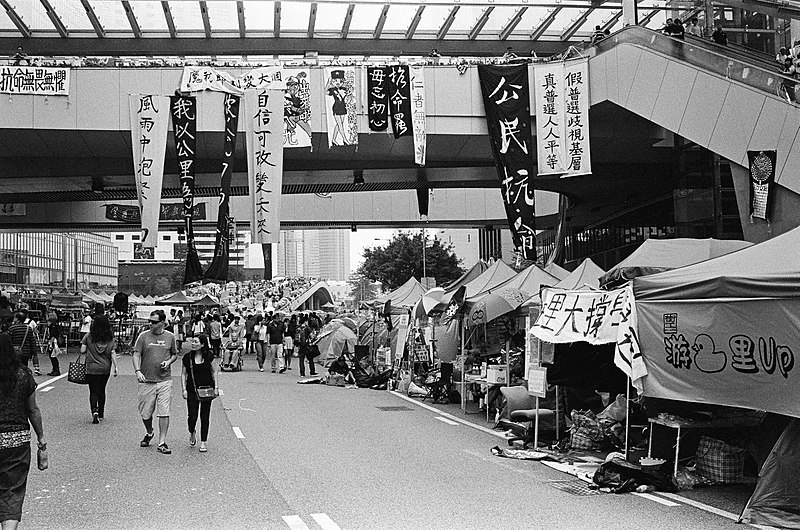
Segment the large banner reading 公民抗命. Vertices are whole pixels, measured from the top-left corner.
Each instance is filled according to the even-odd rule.
[[[137,196],[141,214],[141,243],[144,248],[156,248],[158,241],[158,230],[168,125],[170,113],[170,101],[168,96],[130,94],[129,100],[132,146],[135,177],[137,188]]]
[[[247,144],[248,176],[252,206],[251,234],[253,244],[280,243],[280,211],[282,187],[283,157],[283,144],[281,136],[281,124],[280,120],[283,107],[283,94],[281,90],[266,89],[262,90],[249,90],[245,92],[245,120],[244,124]]]
[[[796,331],[800,326],[800,301],[796,299],[749,299],[672,301],[656,300],[636,303],[639,320],[639,336],[647,372],[643,382],[644,396],[753,409],[800,417],[800,369],[795,358],[797,346]]]
[[[415,163],[421,166],[425,166],[426,158],[426,109],[425,90],[424,69],[420,66],[412,66],[410,69],[411,81],[411,103],[413,134]]]
[[[357,104],[357,94],[355,84],[355,67],[334,67],[325,69],[326,84],[325,89],[325,99],[328,141],[329,148],[335,146],[358,145]]]
[[[527,65],[501,66],[478,65],[478,70],[487,121],[490,141],[501,186],[501,191],[508,221],[515,246],[520,249],[525,259],[536,260],[535,209],[534,187],[531,179],[533,175],[532,141],[530,117],[528,73]]]
[[[381,132],[386,130],[388,125],[387,84],[386,67],[381,67],[369,66],[366,71],[367,79],[367,99],[368,111],[367,109],[369,127],[371,131]]]
[[[180,95],[175,95],[171,98],[171,111],[173,123],[173,132],[175,141],[183,208],[182,216],[186,235],[187,247],[184,279],[183,284],[193,283],[202,279],[203,273],[197,250],[193,229],[196,140],[196,124],[197,114],[196,97]]]
[[[588,120],[589,98],[588,59],[580,59],[575,61],[546,63],[534,65],[534,93],[537,139],[538,175],[558,175],[566,177],[591,174],[591,161],[589,145],[589,124]]]
[[[231,220],[229,212],[229,207],[234,156],[237,133],[240,102],[240,97],[230,94],[225,94],[223,105],[225,124],[224,146],[221,175],[221,180],[218,215],[216,228],[214,253],[212,261],[205,273],[204,278],[210,280],[227,281],[229,269],[230,226]]]
[[[413,134],[412,123],[411,92],[411,87],[409,67],[406,65],[392,65],[387,67],[387,89],[389,109],[389,115],[393,132],[395,139]]]
[[[286,86],[284,98],[283,148],[312,147],[311,110],[311,93],[309,69],[286,69],[281,72]]]
[[[750,177],[750,214],[752,218],[759,218],[770,221],[772,201],[770,195],[771,188],[774,183],[777,152],[773,150],[766,151],[747,151]]]
[[[0,69],[0,93],[36,95],[69,95],[70,75],[70,68],[64,68],[21,66],[5,66]]]

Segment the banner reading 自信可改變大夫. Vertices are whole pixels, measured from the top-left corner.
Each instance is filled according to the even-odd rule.
[[[591,162],[589,142],[589,92],[588,59],[581,59],[573,61],[547,63],[534,65],[534,93],[537,139],[538,167],[538,175],[559,175],[565,177],[591,174]]]
[[[425,89],[424,71],[423,67],[412,66],[410,69],[411,81],[411,104],[415,163],[424,167],[426,160],[426,112]]]
[[[251,226],[252,242],[259,244],[280,242],[280,209],[282,188],[283,150],[281,120],[283,109],[283,91],[274,89],[247,90],[244,97],[245,103],[245,120],[244,124],[247,146],[248,178],[252,204],[252,217]]]
[[[750,181],[750,214],[752,218],[760,218],[769,221],[771,214],[771,210],[772,202],[770,196],[770,189],[774,183],[777,154],[776,150],[769,150],[765,151],[747,151],[749,165]]]
[[[141,214],[141,243],[143,247],[156,249],[158,240],[158,228],[160,213],[160,206],[168,125],[170,113],[170,101],[168,96],[130,94],[129,102],[133,158],[138,200]]]
[[[355,84],[355,67],[333,67],[325,69],[325,100],[328,140],[329,148],[335,146],[358,145],[357,105],[357,94]]]
[[[5,66],[0,69],[0,93],[36,95],[69,95],[70,73],[70,68],[37,67],[29,66]]]

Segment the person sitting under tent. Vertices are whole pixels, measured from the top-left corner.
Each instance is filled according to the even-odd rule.
[[[388,368],[382,372],[378,373],[373,364],[369,356],[363,356],[356,364],[351,373],[355,379],[356,385],[361,388],[369,388],[381,390],[385,390],[388,386],[388,382],[391,377],[392,369]]]

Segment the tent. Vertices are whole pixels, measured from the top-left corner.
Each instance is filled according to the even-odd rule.
[[[554,263],[550,263],[544,267],[544,270],[550,274],[561,280],[565,279],[570,273],[562,267]]]
[[[606,273],[600,280],[600,285],[606,288],[620,285],[634,278],[690,265],[707,260],[715,258],[749,247],[753,244],[746,241],[732,240],[676,238],[674,239],[648,239],[643,243],[629,256]]]
[[[359,342],[354,332],[342,322],[334,322],[332,321],[321,330],[315,343],[318,347],[321,355],[317,361],[328,367],[333,361],[339,357],[346,347],[351,354],[355,352],[355,346]]]
[[[551,286],[557,284],[559,279],[535,265],[531,265],[525,269],[515,274],[501,283],[492,286],[473,296],[466,298],[465,303],[470,304],[475,303],[488,293],[504,290],[516,290],[526,292],[529,297],[538,294],[539,290],[542,285]],[[467,292],[469,293],[469,286]]]
[[[373,301],[373,307],[381,306],[391,299],[391,308],[404,308],[408,309],[412,308],[417,301],[421,298],[426,291],[425,289],[416,278],[412,276],[402,285],[396,289],[380,296]]]
[[[600,279],[606,272],[594,263],[590,258],[586,258],[575,270],[555,285],[555,287],[569,290],[589,288],[599,289],[600,283]]]
[[[186,306],[191,305],[195,302],[185,296],[181,290],[164,298],[157,300],[154,304],[161,305],[174,305],[179,306],[184,305]]]
[[[220,305],[218,301],[209,295],[208,294],[190,304],[194,306],[207,307],[215,307]]]
[[[446,286],[445,289],[448,292],[453,292],[458,289],[461,285],[465,285],[476,278],[486,270],[489,266],[482,260],[478,260],[475,264],[460,277]]]

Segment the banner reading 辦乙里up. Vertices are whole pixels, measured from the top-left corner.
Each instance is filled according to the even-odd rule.
[[[538,168],[538,175],[560,175],[565,177],[591,174],[591,161],[589,145],[589,92],[588,59],[580,59],[575,61],[546,63],[534,66],[534,94],[537,138]]]
[[[69,95],[70,73],[70,68],[31,67],[27,66],[8,66],[0,68],[0,93],[38,95]]]

